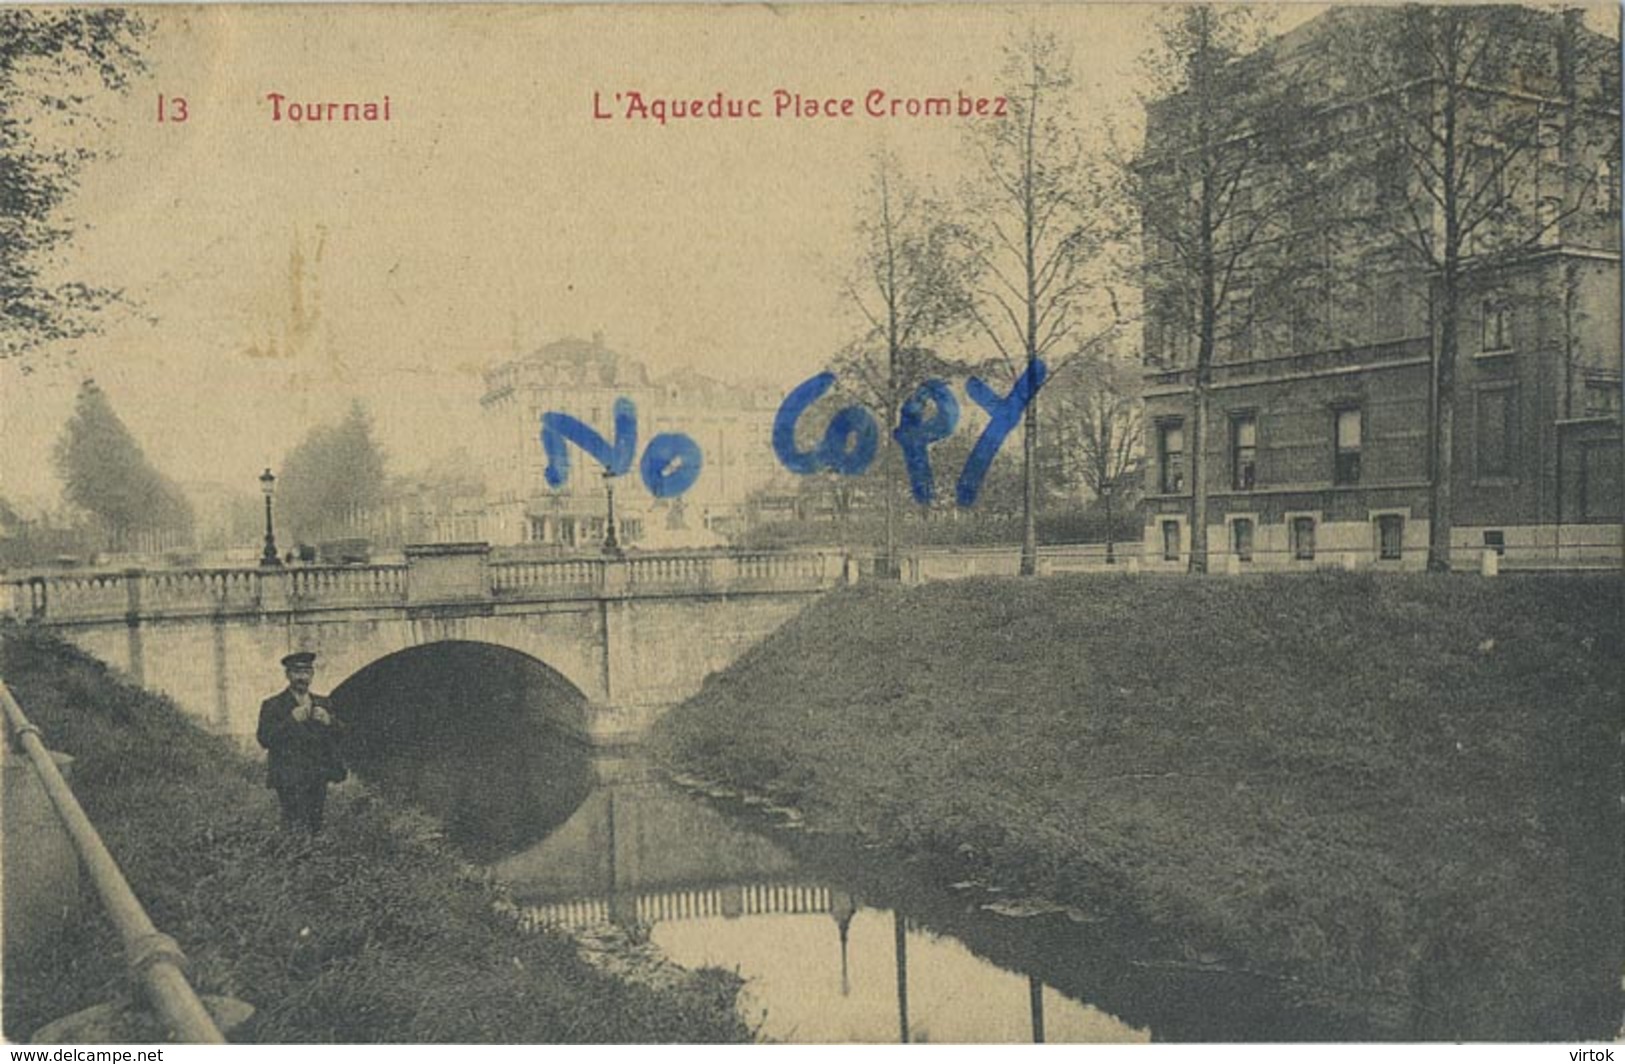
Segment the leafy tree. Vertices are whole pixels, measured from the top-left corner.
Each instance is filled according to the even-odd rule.
[[[1295,77],[1263,49],[1268,26],[1250,9],[1194,4],[1173,9],[1160,27],[1158,46],[1146,61],[1153,99],[1147,103],[1146,148],[1122,172],[1130,200],[1140,207],[1145,259],[1147,362],[1191,369],[1192,395],[1187,440],[1191,463],[1190,569],[1199,572],[1207,568],[1208,431],[1210,394],[1215,353],[1225,344],[1245,356],[1258,321],[1295,313],[1294,294],[1313,273],[1313,263],[1301,251],[1310,234],[1302,222],[1315,193],[1312,175],[1291,163],[1306,125],[1302,90]]]
[[[128,549],[137,533],[153,531],[190,532],[193,524],[192,507],[178,487],[154,467],[94,381],[86,380],[79,391],[75,409],[55,447],[53,458],[68,500],[98,519],[107,533],[114,549]]]
[[[981,180],[967,191],[967,236],[974,273],[972,317],[981,335],[991,344],[1014,384],[1041,359],[1053,371],[1067,357],[1093,349],[1116,326],[1116,300],[1092,272],[1113,234],[1112,215],[1098,174],[1090,167],[1071,102],[1073,82],[1070,61],[1052,35],[1033,30],[1006,49],[1005,75],[1008,81],[1009,118],[978,126],[971,142],[981,162]],[[1035,395],[1024,413],[1022,456],[1022,575],[1036,572],[1037,451],[1039,395]]]
[[[896,424],[902,405],[923,381],[939,374],[946,364],[926,345],[962,324],[967,308],[964,269],[954,228],[944,221],[944,209],[900,176],[897,158],[882,151],[875,156],[870,189],[858,221],[859,264],[856,276],[847,284],[847,294],[868,323],[864,334],[837,359],[835,367],[848,389],[879,412],[887,432]],[[885,518],[884,564],[888,573],[896,573],[896,512],[901,470],[897,449],[888,443],[881,448]]]
[[[1347,185],[1367,193],[1344,198],[1373,204],[1363,219],[1372,237],[1368,259],[1374,269],[1408,266],[1431,276],[1433,287],[1433,429],[1431,440],[1429,567],[1448,568],[1455,455],[1456,374],[1465,298],[1486,286],[1497,271],[1545,248],[1580,210],[1604,208],[1618,220],[1617,181],[1620,93],[1617,48],[1583,29],[1576,11],[1562,15],[1514,6],[1406,5],[1396,9],[1346,13],[1340,61],[1359,93],[1371,100],[1374,147],[1339,177]]]
[[[364,511],[382,501],[386,485],[384,457],[373,437],[371,418],[358,400],[338,423],[317,426],[286,456],[278,482],[277,497],[278,524],[296,541],[313,542],[347,530]]]
[[[0,357],[21,357],[44,343],[83,335],[95,329],[95,315],[116,293],[87,283],[52,285],[42,275],[48,256],[73,235],[73,224],[61,211],[76,186],[81,169],[95,153],[79,144],[70,149],[51,144],[54,131],[91,121],[86,105],[95,86],[123,92],[131,74],[144,68],[137,48],[147,28],[139,16],[128,9],[22,8],[0,7]]]

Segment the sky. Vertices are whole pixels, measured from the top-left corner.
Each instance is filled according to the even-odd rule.
[[[1,494],[48,501],[58,490],[48,457],[83,378],[94,377],[156,464],[175,479],[255,488],[255,479],[317,425],[360,398],[372,413],[393,472],[417,469],[471,438],[485,369],[558,337],[595,335],[660,372],[680,368],[792,389],[862,329],[842,286],[855,267],[854,225],[874,150],[888,148],[912,177],[949,193],[972,173],[964,137],[975,118],[866,118],[864,96],[998,95],[1002,42],[1030,22],[1052,28],[1073,49],[1077,115],[1092,141],[1133,133],[1155,8],[1144,6],[958,6],[484,7],[151,7],[148,70],[125,95],[98,99],[105,132],[70,131],[110,154],[88,166],[70,211],[80,231],[55,264],[58,277],[123,288],[133,307],[105,315],[102,333],[0,367]],[[774,89],[858,101],[854,117],[660,123],[626,119],[614,96],[760,98],[771,112]],[[301,124],[273,121],[269,92],[294,101],[390,102],[390,122]],[[187,100],[187,122],[157,122],[158,94]],[[1281,30],[1312,16],[1320,7],[1292,6],[1278,16]]]

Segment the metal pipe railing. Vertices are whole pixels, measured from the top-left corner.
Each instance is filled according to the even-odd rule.
[[[188,982],[183,970],[186,960],[175,940],[157,930],[47,751],[38,728],[29,721],[5,684],[0,680],[0,700],[14,740],[28,756],[90,876],[123,942],[126,966],[154,1009],[182,1043],[224,1044],[226,1040]]]

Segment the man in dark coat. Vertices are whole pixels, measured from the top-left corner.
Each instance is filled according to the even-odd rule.
[[[284,691],[262,702],[256,739],[268,752],[267,784],[278,794],[284,826],[291,828],[305,828],[314,834],[320,831],[328,783],[342,782],[348,775],[335,736],[336,723],[327,697],[311,693],[316,654],[298,651],[281,659],[289,684]]]

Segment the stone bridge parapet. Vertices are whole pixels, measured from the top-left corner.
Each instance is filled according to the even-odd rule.
[[[407,548],[406,564],[224,569],[150,570],[42,575],[7,581],[4,585],[9,613],[22,620],[57,625],[267,613],[294,613],[338,609],[510,603],[742,593],[804,592],[828,589],[845,578],[844,557],[824,553],[746,552],[707,554],[635,555],[624,558],[569,558],[492,562],[486,544],[448,544]]]
[[[695,694],[707,675],[724,667],[820,594],[847,579],[852,569],[842,554],[754,552],[495,561],[485,543],[408,547],[404,564],[56,573],[5,581],[0,605],[22,622],[49,627],[150,689],[165,694],[210,727],[242,739],[251,736],[258,702],[282,682],[278,658],[295,649],[321,652],[325,689],[400,651],[446,642],[481,642],[517,651],[551,669],[580,692],[589,708],[588,718],[555,721],[602,743],[637,739],[665,709]]]

